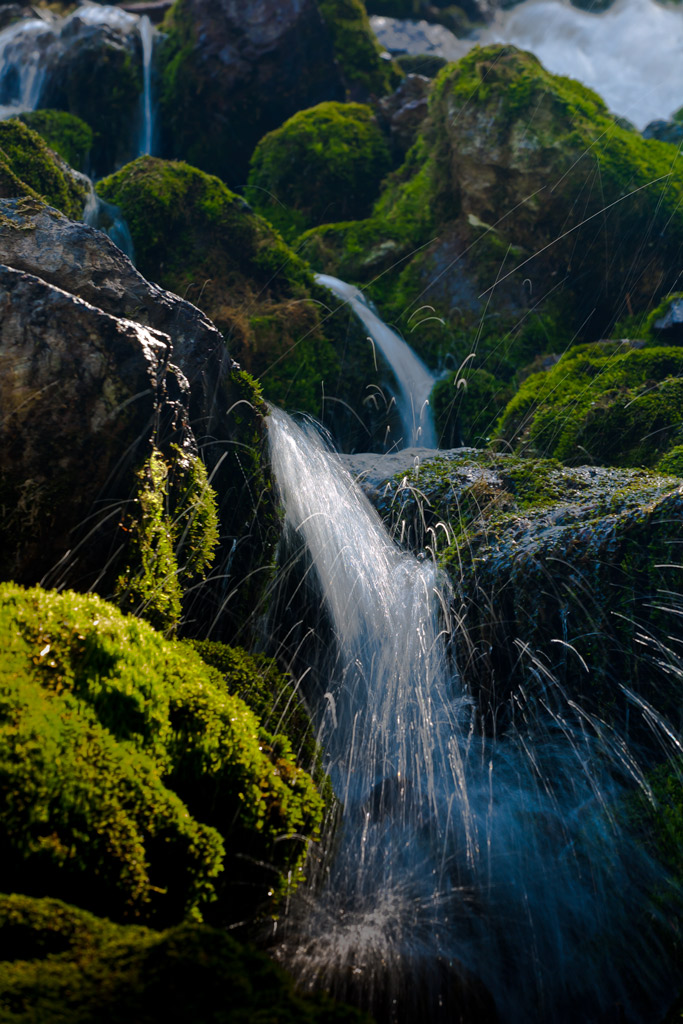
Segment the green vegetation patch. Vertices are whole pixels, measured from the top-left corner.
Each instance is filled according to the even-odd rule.
[[[81,118],[61,110],[41,109],[19,114],[17,118],[42,137],[49,147],[58,154],[72,167],[80,171],[86,171],[94,137],[92,129]]]
[[[318,0],[318,7],[332,34],[335,57],[342,71],[348,92],[353,96],[382,95],[389,92],[400,83],[401,73],[391,60],[383,59],[381,48],[371,28],[366,10],[361,0]]]
[[[301,875],[308,839],[317,837],[324,804],[309,776],[297,766],[288,738],[266,732],[246,704],[228,691],[224,674],[208,666],[188,647],[165,640],[146,623],[124,615],[99,597],[0,586],[1,688],[3,860],[8,888],[67,899],[114,918],[169,923],[219,900],[213,914],[233,921],[279,891],[288,872],[294,885]],[[260,671],[259,664],[246,662],[241,672]]]
[[[520,451],[557,458],[569,465],[589,463],[622,466],[653,466],[665,451],[683,440],[683,353],[680,348],[666,347],[641,348],[615,341],[573,347],[549,370],[533,374],[525,380],[501,417],[495,434]]]
[[[314,225],[335,220],[351,220],[366,216],[379,191],[380,182],[390,169],[390,156],[387,144],[377,124],[371,107],[356,103],[338,103],[329,101],[297,113],[276,130],[267,134],[258,144],[252,157],[246,195],[250,203],[290,238]]]
[[[138,926],[113,924],[55,899],[33,899],[23,895],[0,895],[0,1018],[8,1024],[80,1024],[97,1019],[112,1024],[157,1024],[161,1015],[198,1024],[251,1024],[256,1021],[283,1024],[362,1024],[368,1019],[358,1011],[335,1004],[325,995],[303,997],[296,993],[291,979],[263,953],[240,944],[223,931],[196,924],[183,924],[160,933]]]
[[[15,118],[0,122],[0,195],[7,198],[16,198],[24,196],[39,198],[74,219],[80,219],[87,196],[86,186],[72,174],[69,167],[52,151],[38,133]]]

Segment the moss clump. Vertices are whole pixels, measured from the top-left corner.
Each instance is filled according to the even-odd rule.
[[[309,776],[296,765],[287,737],[266,732],[241,699],[228,693],[224,677],[185,647],[165,640],[143,621],[125,616],[100,598],[1,585],[0,641],[2,653],[2,771],[3,861],[7,886],[19,891],[65,898],[113,918],[160,922],[175,921],[190,911],[205,912],[213,901],[212,913],[223,920],[238,920],[280,889],[285,876],[299,880],[308,838],[317,836],[324,805]]]
[[[336,381],[340,374],[339,359],[323,325],[324,312],[312,298],[314,283],[308,268],[264,219],[257,215],[218,179],[186,164],[142,157],[98,184],[98,193],[121,208],[131,230],[141,272],[202,307],[225,335],[232,356],[261,384],[268,401],[320,415],[322,394],[321,381]]]
[[[94,137],[92,129],[82,119],[64,111],[48,109],[41,109],[20,114],[17,118],[42,137],[49,147],[63,158],[69,166],[81,171],[87,170]]]
[[[252,157],[246,195],[251,204],[287,235],[291,237],[314,225],[333,220],[350,220],[366,216],[379,190],[380,182],[390,169],[389,150],[370,107],[355,103],[343,104],[329,101],[296,114],[259,142]]]
[[[396,57],[396,62],[401,69],[406,74],[418,74],[429,78],[433,78],[449,63],[446,59],[436,54],[401,54]]]
[[[554,457],[571,466],[588,462],[621,466],[653,466],[668,448],[680,442],[683,428],[683,353],[677,348],[637,348],[624,341],[572,347],[550,370],[534,374],[525,381],[507,407],[497,427],[495,435],[522,451]]]
[[[157,1024],[162,1014],[199,1024],[244,1024],[261,1020],[279,1024],[361,1024],[368,1019],[358,1011],[334,1004],[326,995],[303,997],[296,993],[291,979],[264,954],[237,942],[223,931],[200,925],[187,923],[160,933],[143,927],[115,925],[55,899],[33,899],[23,895],[0,896],[0,1017],[13,1024],[79,1024],[97,1019],[112,1024]]]
[[[173,633],[181,619],[183,588],[205,574],[211,564],[218,541],[218,517],[215,494],[208,483],[205,466],[197,457],[185,455],[172,445],[174,460],[169,464],[155,448],[138,474],[139,485],[134,511],[128,514],[124,528],[129,535],[127,554],[128,564],[117,580],[115,595],[122,608],[144,617],[159,629]]]
[[[40,198],[74,220],[81,217],[87,194],[83,181],[77,179],[63,162],[47,145],[38,133],[16,119],[0,122],[0,194],[8,199],[25,196]]]
[[[381,49],[371,29],[367,13],[361,0],[318,0],[319,11],[332,33],[335,57],[341,69],[351,98],[365,98],[370,94],[383,95],[399,84],[401,73],[390,60],[383,59]]]

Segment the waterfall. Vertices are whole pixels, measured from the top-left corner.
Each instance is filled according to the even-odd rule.
[[[38,105],[45,73],[45,54],[57,35],[52,25],[41,18],[34,18],[16,22],[0,32],[0,120],[22,112],[33,110]]]
[[[320,644],[330,654],[323,674],[328,686],[315,712],[331,778],[344,810],[331,865],[318,887],[292,902],[279,955],[304,988],[324,988],[375,1013],[380,1022],[559,1024],[625,1021],[648,1024],[665,1005],[671,969],[657,936],[667,930],[654,893],[666,879],[631,832],[621,808],[625,794],[647,788],[637,758],[617,731],[571,702],[549,679],[541,699],[518,697],[512,723],[501,737],[481,735],[472,705],[448,659],[446,624],[448,594],[435,566],[398,549],[389,539],[380,520],[337,456],[327,450],[313,428],[301,429],[283,412],[272,411],[268,422],[273,471],[284,508],[286,532],[305,546],[333,634]]]
[[[615,113],[629,119],[641,130],[652,120],[669,117],[683,104],[683,8],[662,5],[654,0],[617,0],[608,10],[601,12],[584,11],[565,0],[525,0],[520,4],[497,12],[493,24],[465,39],[458,39],[443,27],[376,17],[371,22],[381,44],[413,53],[437,53],[452,61],[475,44],[509,43],[534,53],[549,71],[577,79],[597,92]]]
[[[375,343],[386,360],[394,374],[398,385],[397,406],[403,431],[403,447],[419,445],[435,449],[437,441],[429,399],[436,378],[399,335],[388,327],[369,307],[361,291],[357,288],[329,275],[317,274],[316,280],[350,305],[369,333],[371,341]]]
[[[135,259],[133,240],[127,223],[119,207],[102,199],[96,194],[91,180],[82,174],[88,188],[88,193],[82,216],[83,221],[90,226],[102,231],[107,234],[123,253],[134,263]]]
[[[143,59],[143,127],[139,151],[139,155],[151,155],[153,142],[153,113],[151,89],[151,75],[154,40],[154,29],[148,15],[143,15],[140,19],[138,25],[142,45]]]

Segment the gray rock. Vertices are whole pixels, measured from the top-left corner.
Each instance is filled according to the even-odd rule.
[[[677,298],[672,301],[666,314],[661,318],[655,321],[654,328],[661,336],[661,340],[666,343],[672,341],[683,341],[683,298]]]

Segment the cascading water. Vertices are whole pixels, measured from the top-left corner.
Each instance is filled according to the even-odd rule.
[[[403,446],[416,445],[432,448],[436,447],[436,436],[429,399],[436,378],[399,335],[388,327],[369,307],[361,291],[357,288],[329,275],[317,274],[316,280],[350,305],[367,330],[371,339],[377,346],[394,373],[398,384],[397,405],[403,431],[403,439],[391,439]]]
[[[618,0],[605,12],[584,11],[565,0],[526,0],[519,4],[497,12],[493,25],[465,39],[458,39],[441,26],[396,22],[392,19],[377,17],[370,20],[383,46],[399,48],[413,53],[428,52],[442,54],[447,60],[456,60],[474,44],[509,43],[534,53],[549,71],[575,78],[597,91],[615,113],[629,119],[641,130],[652,120],[671,116],[683,103],[683,9],[675,6],[665,6],[653,0]]]
[[[154,44],[154,28],[148,16],[144,14],[140,19],[138,25],[142,46],[143,58],[143,127],[138,155],[152,155],[154,125],[153,120],[153,112],[151,82],[152,61]]]
[[[523,1024],[651,1022],[666,1002],[669,964],[658,938],[667,931],[655,894],[665,877],[628,829],[624,800],[631,792],[649,793],[636,757],[616,730],[571,702],[550,679],[533,697],[519,693],[506,734],[491,738],[478,730],[475,711],[448,659],[444,620],[449,600],[435,567],[395,548],[361,490],[312,429],[302,430],[285,414],[274,410],[268,419],[273,469],[286,514],[286,530],[305,545],[333,630],[325,676],[330,682],[316,714],[333,784],[344,808],[330,870],[318,888],[293,902],[279,954],[304,987],[323,987],[374,1012],[380,1022],[416,1021]]]
[[[45,70],[45,55],[57,35],[51,24],[41,18],[34,18],[14,23],[0,33],[0,120],[16,114],[34,109],[39,101]]]

